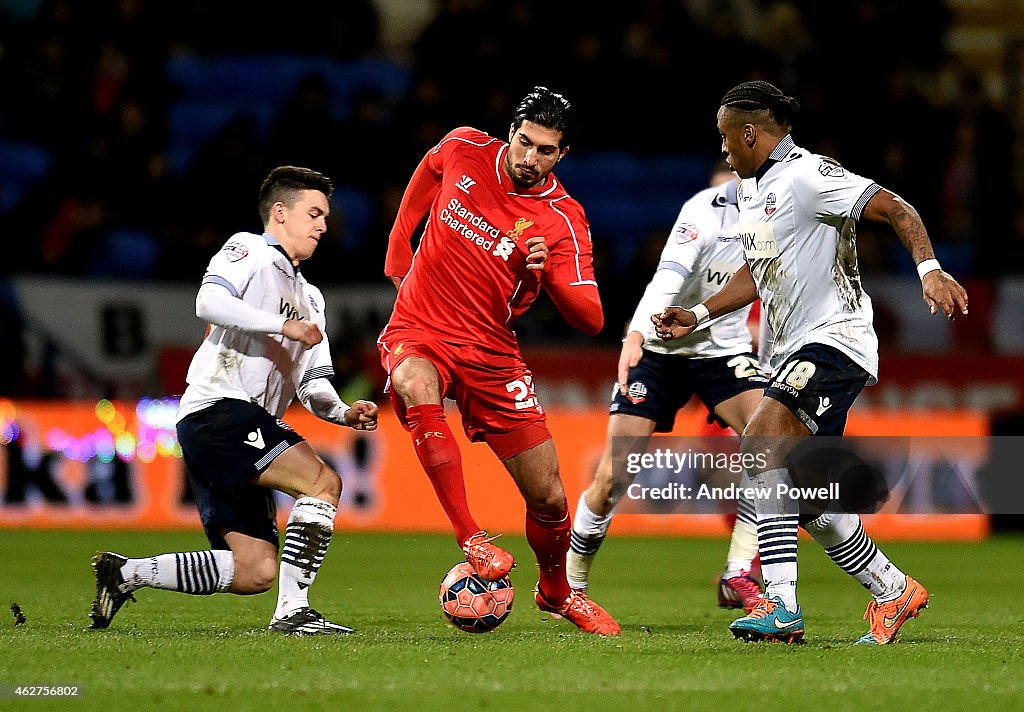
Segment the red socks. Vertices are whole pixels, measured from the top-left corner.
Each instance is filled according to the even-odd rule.
[[[460,547],[468,537],[480,530],[469,511],[462,469],[460,450],[446,421],[443,405],[423,404],[407,408],[406,417],[417,456],[435,491],[440,504],[451,522]]]
[[[417,457],[431,482],[440,503],[451,523],[460,546],[473,534],[481,530],[470,514],[467,501],[459,448],[446,421],[443,406],[436,404],[423,404],[407,408],[406,414]],[[528,510],[526,518],[526,533],[527,539],[536,556],[540,571],[539,587],[546,599],[554,604],[559,604],[569,596],[570,591],[565,572],[565,558],[570,544],[571,522],[567,506],[561,515],[554,519]]]
[[[570,588],[566,578],[565,561],[570,542],[571,524],[567,508],[559,519],[550,519],[538,513],[528,510],[526,517],[526,534],[528,542],[535,553],[540,571],[539,587],[545,599],[554,604],[560,604],[570,595]]]

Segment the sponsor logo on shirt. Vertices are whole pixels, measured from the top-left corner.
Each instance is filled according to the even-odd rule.
[[[699,236],[699,229],[695,224],[687,222],[683,222],[676,227],[675,232],[677,243],[684,244],[696,240]]]
[[[438,216],[439,220],[465,239],[507,262],[516,249],[516,242],[522,235],[525,230],[532,226],[535,222],[519,217],[512,228],[503,232],[497,227],[489,223],[483,216],[475,214],[464,206],[458,198],[452,198],[446,206],[439,211]]]
[[[742,223],[737,226],[745,254],[748,259],[773,259],[778,257],[779,253],[772,226],[768,223],[762,222],[755,223]]]
[[[236,262],[246,257],[249,252],[248,248],[242,243],[234,241],[230,241],[225,244],[222,250],[229,262]]]
[[[303,320],[306,318],[301,313],[286,300],[284,298],[280,298],[279,303],[279,314],[286,316],[287,319],[298,320]]]
[[[736,266],[725,263],[717,262],[711,262],[704,272],[706,286],[714,289],[715,291],[731,279],[735,272]]]
[[[510,238],[506,236],[502,236],[500,241],[496,246],[491,254],[502,259],[507,262],[509,258],[515,251],[515,242]]]
[[[477,183],[467,175],[463,174],[460,180],[455,183],[456,188],[457,188],[468,195],[472,186]]]
[[[492,249],[496,241],[501,239],[501,230],[487,222],[485,218],[472,212],[465,207],[458,198],[452,198],[446,206],[440,210],[438,216],[440,221],[445,224],[461,236],[483,248],[488,250]]]
[[[776,210],[777,196],[772,192],[766,196],[765,207],[765,212],[766,216],[772,215]]]

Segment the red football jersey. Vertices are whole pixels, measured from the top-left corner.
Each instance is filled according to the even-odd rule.
[[[470,127],[454,129],[422,159],[407,186],[390,238],[384,271],[388,277],[404,277],[386,332],[390,327],[423,328],[446,340],[477,343],[500,351],[517,348],[512,323],[533,304],[542,285],[564,318],[573,326],[592,336],[603,327],[603,312],[593,271],[590,229],[583,210],[551,173],[544,184],[527,190],[515,185],[502,168],[508,149],[508,144]],[[527,239],[543,235],[550,254],[543,273],[526,269]],[[429,208],[428,219],[415,256],[410,248],[413,232]]]

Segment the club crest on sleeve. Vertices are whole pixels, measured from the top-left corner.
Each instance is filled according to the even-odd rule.
[[[684,222],[678,225],[675,231],[677,242],[680,244],[684,244],[696,240],[699,236],[699,229],[694,223]]]
[[[244,258],[249,254],[249,250],[245,245],[239,242],[232,241],[225,244],[222,250],[229,262],[236,262]]]
[[[826,177],[833,177],[837,178],[845,176],[845,170],[838,162],[833,159],[823,157],[818,167],[819,173]]]

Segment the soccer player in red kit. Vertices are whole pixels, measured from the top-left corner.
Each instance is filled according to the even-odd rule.
[[[535,87],[515,108],[507,143],[468,126],[454,129],[426,154],[410,178],[390,237],[384,272],[399,289],[393,313],[377,341],[396,413],[410,434],[416,451],[468,561],[483,579],[498,580],[515,565],[511,554],[495,545],[473,518],[467,504],[460,452],[445,417],[443,398],[452,397],[459,407],[465,432],[472,441],[484,441],[507,468],[526,502],[526,536],[541,569],[534,600],[542,610],[559,614],[587,633],[617,635],[621,628],[603,608],[568,586],[564,566],[572,526],[555,448],[512,326],[544,288],[564,318],[574,327],[591,336],[603,327],[603,311],[593,271],[589,227],[582,206],[570,197],[551,171],[567,152],[576,129],[575,109],[568,100],[544,87]],[[414,257],[410,239],[426,213],[428,219]]]

